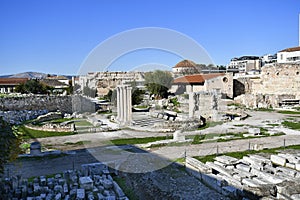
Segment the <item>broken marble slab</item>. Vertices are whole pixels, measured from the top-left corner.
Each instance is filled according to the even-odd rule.
[[[285,165],[287,161],[288,160],[284,157],[283,157],[276,155],[271,155],[270,160],[271,158],[272,163],[277,164],[275,165],[285,166]]]
[[[238,159],[228,156],[224,155],[220,156],[218,156],[214,159],[217,161],[221,163],[223,163],[227,165],[232,165],[238,163]]]

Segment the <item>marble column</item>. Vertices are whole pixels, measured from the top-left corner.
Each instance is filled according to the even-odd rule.
[[[117,121],[118,121],[120,125],[130,125],[132,120],[132,115],[131,96],[131,90],[132,88],[128,85],[121,85],[117,86]]]

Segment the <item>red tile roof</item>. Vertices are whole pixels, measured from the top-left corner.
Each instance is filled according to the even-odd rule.
[[[184,60],[176,64],[173,68],[192,68],[196,67],[196,63],[192,62],[194,61],[186,60]]]
[[[19,84],[24,83],[29,80],[27,79],[29,78],[0,78],[0,85],[17,85]]]
[[[289,52],[300,51],[300,46],[296,47],[294,47],[285,49],[278,52]]]
[[[200,74],[190,75],[179,77],[175,79],[174,78],[173,84],[200,84],[205,82],[205,81],[216,77],[226,75],[223,73],[212,73],[210,74]]]

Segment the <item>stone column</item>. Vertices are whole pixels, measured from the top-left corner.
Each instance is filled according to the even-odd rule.
[[[117,121],[118,121],[120,125],[128,125],[131,123],[132,119],[131,95],[131,87],[127,85],[121,85],[117,87]]]

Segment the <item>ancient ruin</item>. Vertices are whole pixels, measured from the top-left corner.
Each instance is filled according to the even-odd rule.
[[[127,125],[131,124],[132,120],[132,113],[131,96],[131,92],[132,88],[128,85],[119,85],[117,88],[117,120],[120,125]]]

